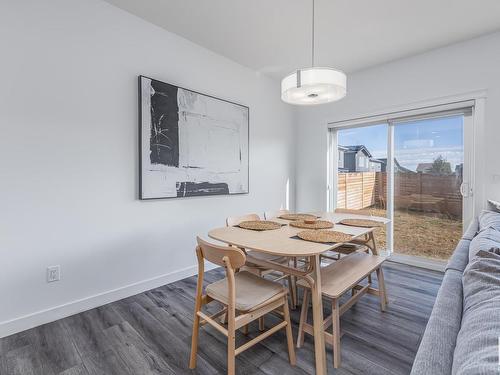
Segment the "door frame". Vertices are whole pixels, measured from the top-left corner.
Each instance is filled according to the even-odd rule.
[[[343,129],[361,127],[384,123],[388,125],[388,160],[387,201],[388,217],[391,221],[387,231],[387,243],[390,250],[388,254],[393,260],[428,268],[443,270],[444,266],[443,262],[430,259],[393,254],[393,245],[394,169],[394,122],[407,118],[428,117],[433,114],[455,113],[466,108],[472,108],[471,116],[464,116],[464,181],[468,181],[467,192],[469,196],[463,198],[463,209],[464,231],[476,213],[485,207],[484,191],[481,183],[484,178],[484,165],[483,156],[478,154],[476,145],[483,139],[484,129],[484,117],[487,92],[483,90],[459,95],[410,104],[367,114],[359,115],[328,122],[327,192],[327,210],[332,211],[336,208],[337,194],[337,176],[338,166],[337,131]]]

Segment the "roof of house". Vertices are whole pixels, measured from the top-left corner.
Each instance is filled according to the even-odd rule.
[[[419,172],[424,172],[432,168],[433,163],[419,163],[417,166],[416,171]]]
[[[367,156],[371,158],[372,156],[368,149],[363,145],[354,145],[350,146],[338,146],[345,152],[356,152],[363,151]]]

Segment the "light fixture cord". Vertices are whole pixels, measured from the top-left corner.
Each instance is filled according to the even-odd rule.
[[[314,67],[314,63],[315,63],[314,59],[314,55],[315,51],[314,52],[315,46],[315,0],[312,0],[312,32],[311,51],[311,66]]]

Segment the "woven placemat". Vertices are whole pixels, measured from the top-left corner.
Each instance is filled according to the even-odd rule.
[[[362,227],[370,228],[375,227],[380,227],[384,224],[378,221],[367,219],[344,219],[339,222],[339,224],[351,226]]]
[[[289,225],[294,227],[308,229],[326,229],[333,228],[335,224],[329,221],[322,220],[318,220],[313,223],[307,223],[303,221],[305,220],[299,220],[297,221],[291,221]]]
[[[263,221],[244,221],[242,222],[238,225],[240,228],[254,230],[258,231],[273,230],[281,228],[282,225],[276,222],[271,221],[267,221],[261,220]]]
[[[307,231],[302,231],[297,234],[298,237],[304,240],[313,242],[326,243],[331,243],[348,242],[352,240],[352,236],[348,234],[342,232],[325,230],[305,230]]]
[[[300,220],[314,220],[318,218],[317,216],[310,214],[283,214],[278,217],[285,220],[291,220],[295,221]]]

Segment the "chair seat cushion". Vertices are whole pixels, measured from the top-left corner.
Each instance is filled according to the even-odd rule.
[[[235,304],[236,309],[240,311],[250,311],[262,304],[273,297],[281,293],[287,293],[281,284],[259,277],[247,271],[242,271],[235,274],[236,299]],[[228,286],[227,277],[207,286],[206,291],[207,295],[216,300],[224,304],[228,305]]]

